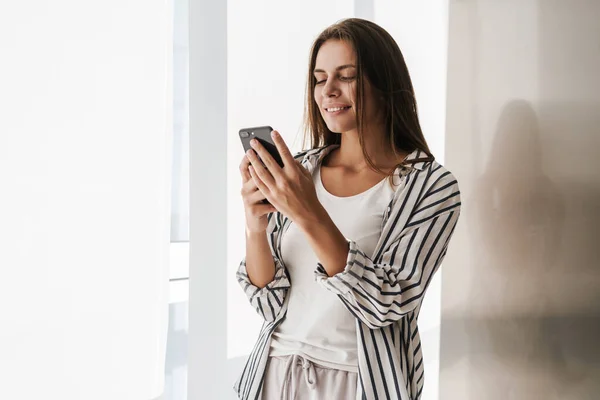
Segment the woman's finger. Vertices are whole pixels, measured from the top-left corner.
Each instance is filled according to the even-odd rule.
[[[258,175],[253,165],[249,167],[249,171],[252,178],[254,182],[258,188],[263,194],[267,194],[269,193],[269,189],[262,179],[262,177]]]
[[[256,189],[256,190],[250,193],[247,193],[244,197],[246,203],[249,204],[253,204],[258,203],[265,199],[266,199],[266,197],[260,190]]]
[[[262,216],[266,214],[276,212],[277,210],[275,207],[270,204],[265,204],[257,203],[259,204],[252,205],[249,209],[250,214],[254,217],[257,218]]]
[[[245,196],[253,193],[258,190],[258,188],[255,183],[248,171],[248,175],[250,176],[250,179],[242,184],[241,194]]]
[[[295,161],[290,151],[282,137],[280,136],[279,131],[273,130],[271,134],[274,142],[281,157],[283,161],[284,165],[290,165]]]
[[[255,179],[252,178],[249,171],[248,172],[248,176],[249,174],[250,178],[247,182],[243,183],[241,191],[241,195],[245,198],[256,193],[260,194],[257,196],[261,196],[261,200],[266,198],[264,193],[260,191],[256,183]]]
[[[266,168],[253,150],[249,150],[247,154],[251,164],[249,168],[250,173],[254,175],[255,178],[259,178],[260,182],[266,187],[264,189],[272,187],[275,185],[275,179],[269,170]],[[263,190],[263,192],[267,193],[267,191],[263,189],[259,183],[255,181],[259,189]],[[279,168],[278,164],[276,168]]]
[[[256,139],[254,139],[250,142],[254,152],[250,151],[249,156],[250,160],[255,167],[255,169],[260,176],[261,170],[256,164],[262,161],[261,165],[264,165],[266,171],[276,180],[283,174],[281,168],[264,146]],[[263,176],[263,181],[268,185],[270,184],[269,180]]]
[[[245,154],[241,162],[239,167],[240,173],[242,177],[242,182],[245,183],[252,179],[248,171],[248,167],[250,166],[250,162],[247,156]]]

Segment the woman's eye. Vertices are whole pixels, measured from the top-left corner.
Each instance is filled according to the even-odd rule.
[[[355,80],[357,78],[354,76],[347,77],[341,76],[340,75],[339,80],[348,82],[351,81]],[[328,79],[317,80],[319,79],[315,78],[315,84],[317,85],[324,84],[327,80]]]

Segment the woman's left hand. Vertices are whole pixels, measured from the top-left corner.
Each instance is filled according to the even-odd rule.
[[[318,220],[319,216],[324,210],[317,197],[312,176],[300,163],[295,160],[285,143],[277,131],[272,131],[272,137],[284,164],[283,169],[279,165],[265,148],[255,138],[251,143],[253,150],[248,150],[247,155],[251,163],[249,171],[258,188],[266,198],[277,210],[297,224],[304,225]],[[264,164],[261,163],[261,158]]]

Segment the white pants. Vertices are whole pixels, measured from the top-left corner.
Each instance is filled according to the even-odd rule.
[[[262,400],[354,400],[356,396],[358,373],[351,372],[330,368],[313,363],[300,355],[280,356],[269,356],[266,368],[262,391]]]

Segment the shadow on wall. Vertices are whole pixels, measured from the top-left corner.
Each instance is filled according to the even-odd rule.
[[[569,220],[570,228],[566,228],[566,196],[570,197],[569,204],[588,205],[591,212],[600,200],[597,192],[591,199],[573,198],[579,196],[590,196],[589,188],[576,187],[576,182],[556,182],[543,172],[542,139],[553,140],[541,133],[538,116],[531,104],[523,100],[514,100],[504,106],[497,125],[488,163],[475,185],[471,199],[468,203],[470,243],[479,246],[470,246],[472,265],[469,284],[470,318],[444,322],[444,342],[463,345],[447,347],[442,368],[449,368],[455,362],[467,356],[470,370],[475,372],[472,382],[468,382],[470,399],[592,399],[592,393],[600,393],[600,346],[596,343],[600,335],[600,319],[598,313],[600,293],[593,290],[594,280],[598,276],[597,264],[589,261],[598,259],[600,213],[593,214],[593,218]],[[566,157],[554,161],[567,170],[571,161]],[[568,232],[575,232],[574,237],[564,237]]]
[[[554,184],[542,171],[539,123],[535,112],[529,103],[518,100],[508,103],[502,110],[495,134],[488,164],[475,186],[472,201],[472,232],[481,245],[472,249],[474,260],[486,260],[485,264],[479,265],[473,270],[470,299],[481,306],[481,318],[477,318],[474,328],[477,332],[469,343],[468,351],[472,356],[473,367],[490,373],[481,375],[481,384],[488,393],[491,388],[500,397],[504,398],[527,393],[541,395],[539,387],[547,387],[545,397],[553,393],[551,382],[542,382],[553,377],[561,378],[555,370],[564,368],[564,362],[557,339],[547,327],[554,322],[548,318],[551,294],[545,286],[547,274],[555,267],[564,224],[564,202]],[[543,372],[538,376],[532,376],[531,371]],[[525,378],[517,385],[513,385],[519,377]],[[475,396],[480,391],[475,387]]]
[[[477,0],[450,0],[449,15],[447,158],[463,189],[463,213],[442,273],[442,300],[440,400],[551,400],[594,400],[600,398],[600,270],[600,97],[600,24],[600,2],[593,0],[508,0],[500,2]]]

